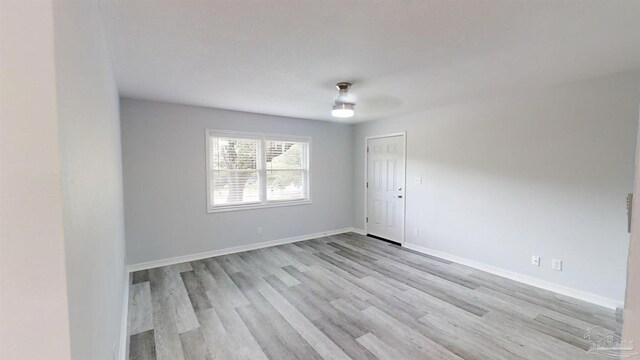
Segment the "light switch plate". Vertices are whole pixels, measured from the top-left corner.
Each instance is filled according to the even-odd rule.
[[[422,177],[415,177],[415,183],[418,184],[422,184]]]
[[[556,259],[552,259],[552,269],[558,271],[562,271],[562,260]]]

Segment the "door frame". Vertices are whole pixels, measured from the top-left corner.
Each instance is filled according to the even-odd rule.
[[[640,287],[634,282],[630,281],[630,274],[640,268],[640,256],[638,253],[640,242],[640,205],[640,183],[640,126],[637,133],[636,149],[636,153],[634,173],[634,178],[633,199],[631,216],[629,246],[627,259],[626,276],[626,282],[624,304],[622,336],[623,340],[631,341],[635,343],[640,342],[640,324],[637,322],[640,317]],[[639,109],[639,123],[640,121],[640,106]]]
[[[406,185],[407,181],[406,177],[407,161],[407,131],[398,132],[365,137],[364,148],[364,185],[364,216],[363,220],[364,226],[364,231],[365,235],[369,234],[367,228],[368,224],[367,220],[368,214],[368,190],[367,186],[368,176],[368,153],[367,149],[369,140],[373,139],[390,137],[401,136],[404,150],[404,177],[403,187],[404,191],[402,211],[403,219],[401,226],[402,234],[400,245],[404,247],[406,239],[406,212],[407,190]]]

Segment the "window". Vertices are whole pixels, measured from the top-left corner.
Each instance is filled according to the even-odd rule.
[[[310,175],[309,166],[310,138],[212,130],[207,130],[207,165],[208,211],[213,212],[310,203],[309,179]]]

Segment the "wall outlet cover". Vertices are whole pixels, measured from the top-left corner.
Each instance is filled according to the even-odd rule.
[[[558,271],[562,271],[562,260],[556,259],[552,259],[552,269]]]
[[[531,259],[531,264],[535,266],[540,266],[540,257],[538,256],[533,255]]]

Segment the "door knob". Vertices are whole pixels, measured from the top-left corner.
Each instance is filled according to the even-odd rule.
[[[401,195],[397,195],[396,198],[403,198],[403,196]]]

